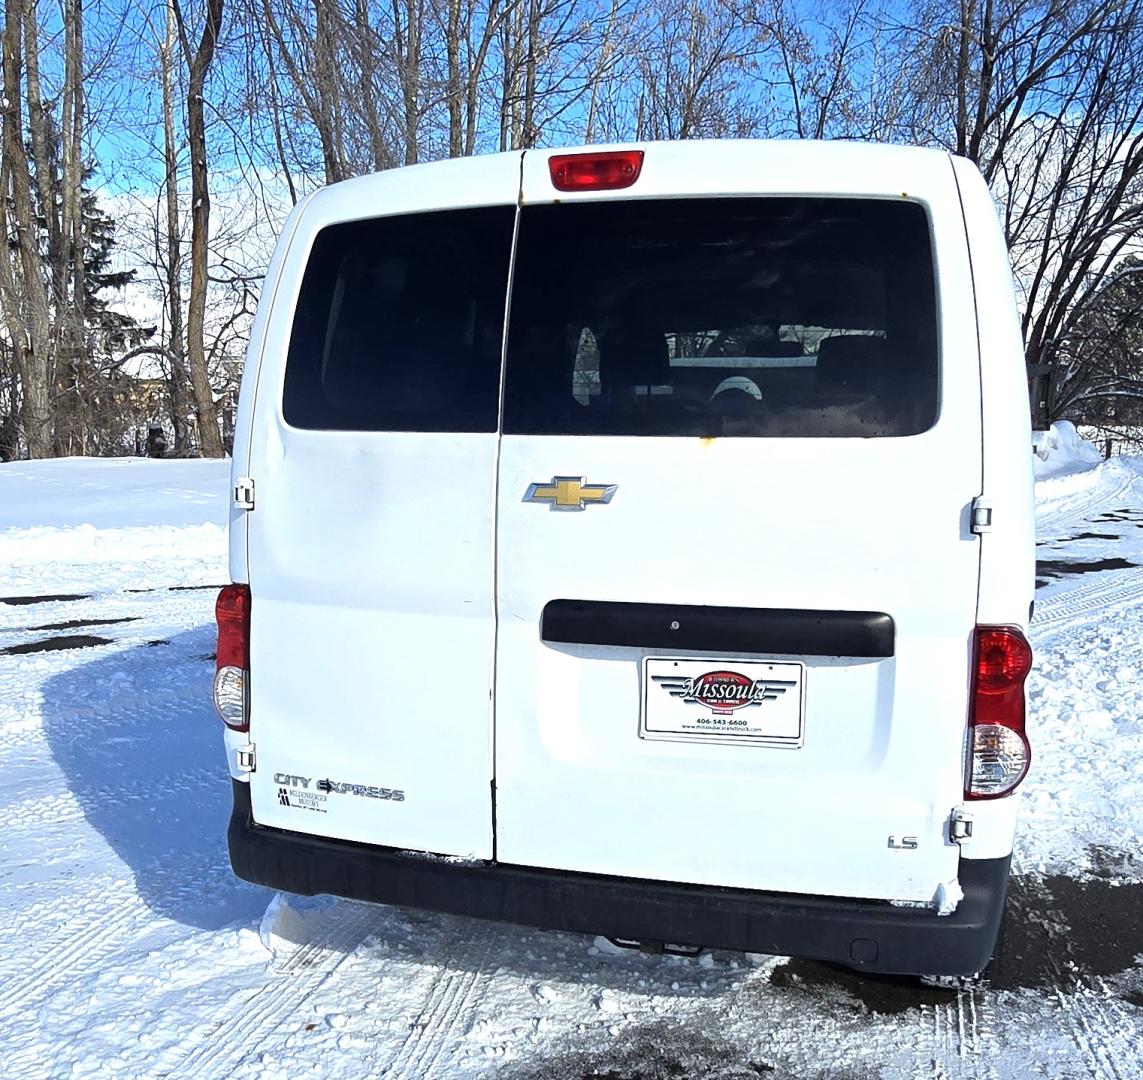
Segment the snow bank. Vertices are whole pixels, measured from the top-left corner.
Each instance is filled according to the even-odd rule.
[[[1052,423],[1049,431],[1033,433],[1034,471],[1037,480],[1089,471],[1104,459],[1094,446],[1081,438],[1074,425],[1068,421],[1057,421]]]
[[[69,458],[0,464],[0,566],[4,567],[6,593],[72,592],[102,591],[116,583],[129,582],[132,587],[191,586],[221,583],[226,577],[226,532],[229,510],[229,460],[175,460]]]
[[[230,460],[154,460],[134,458],[65,458],[45,461],[25,461],[0,464],[0,530],[32,526],[66,528],[87,525],[101,530],[148,526],[181,526],[208,523],[224,529],[228,521]]]

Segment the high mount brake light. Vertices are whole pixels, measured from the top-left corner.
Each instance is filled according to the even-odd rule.
[[[965,799],[976,800],[998,798],[1011,793],[1026,776],[1031,760],[1031,749],[1025,731],[1025,706],[1024,683],[1032,664],[1032,649],[1018,628],[1001,626],[976,628],[969,733],[970,740],[965,791]]]
[[[245,585],[229,585],[222,588],[216,602],[216,620],[218,628],[216,673],[213,691],[214,703],[221,718],[226,725],[236,731],[247,731],[249,727],[248,706],[249,656],[249,637],[251,602],[249,587]]]
[[[629,187],[635,183],[640,174],[644,157],[642,149],[555,155],[549,158],[549,168],[553,187],[562,192],[616,190]]]

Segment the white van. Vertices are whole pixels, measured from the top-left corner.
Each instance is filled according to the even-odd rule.
[[[879,972],[968,975],[987,964],[1002,915],[1020,784],[1029,766],[1023,691],[1034,574],[1030,429],[1021,343],[1007,255],[987,189],[971,163],[937,151],[837,143],[701,141],[502,154],[393,170],[316,191],[289,218],[265,280],[243,379],[235,446],[229,585],[219,597],[218,703],[235,790],[229,852],[239,877],[299,894],[326,893],[639,941],[805,955]]]

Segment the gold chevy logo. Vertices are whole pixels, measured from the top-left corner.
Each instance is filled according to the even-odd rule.
[[[554,476],[549,483],[531,483],[523,499],[527,502],[548,502],[550,510],[567,511],[581,511],[591,504],[608,504],[617,490],[617,485],[585,484],[582,477]]]

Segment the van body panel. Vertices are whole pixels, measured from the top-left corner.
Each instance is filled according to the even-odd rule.
[[[557,191],[552,184],[548,160],[555,155],[601,152],[621,147],[606,145],[553,150],[535,149],[524,152],[521,188],[521,205],[586,201],[703,197],[739,194],[776,196],[833,195],[880,198],[925,198],[927,193],[949,194],[949,155],[942,151],[892,146],[800,140],[695,140],[625,144],[622,149],[641,149],[645,156],[639,177],[631,187],[608,191]]]
[[[982,624],[1006,624],[1028,629],[1030,605],[1034,595],[1035,563],[1034,487],[1032,469],[1030,411],[1026,408],[1028,389],[1020,323],[1006,246],[991,196],[979,172],[966,159],[952,158],[965,217],[974,281],[979,338],[984,344],[980,351],[984,440],[982,492],[993,505],[993,527],[981,535],[981,578],[977,620]]]
[[[971,816],[973,823],[972,837],[961,843],[961,860],[986,860],[1011,856],[1014,844],[1014,838],[1022,801],[1021,792],[1018,788],[1014,793],[1003,798],[965,803],[965,809]],[[1035,754],[1035,732],[1033,727],[1030,736]]]
[[[256,508],[248,514],[252,616],[250,701],[251,735],[260,755],[250,783],[254,819],[260,824],[453,856],[489,859],[493,855],[491,798],[494,516],[497,441],[494,410],[486,432],[304,430],[285,421],[282,389],[299,295],[310,254],[324,229],[350,221],[469,207],[504,207],[508,222],[498,288],[506,289],[512,218],[519,188],[519,155],[503,156],[389,172],[324,189],[313,196],[285,257],[267,330],[251,426],[249,470],[256,483]]]
[[[768,440],[594,440],[503,437],[498,561],[514,573],[500,576],[496,746],[498,857],[508,862],[589,872],[834,895],[931,900],[938,883],[956,878],[958,849],[946,840],[948,814],[961,798],[967,678],[976,578],[976,545],[961,533],[961,511],[944,490],[903,466],[896,440],[861,440],[842,448],[830,439],[786,447]],[[769,654],[805,664],[805,745],[796,749],[640,739],[643,657],[704,654],[700,652],[543,643],[538,632],[543,606],[554,598],[891,612],[896,626],[896,655],[886,660]],[[571,471],[619,487],[608,508],[561,516],[519,500],[530,482]],[[945,523],[945,544],[902,523],[881,530],[863,475],[878,476],[878,495],[909,505],[909,520]],[[801,496],[800,470],[837,478],[816,484],[822,512],[799,512],[775,529],[768,511]],[[941,582],[921,595],[900,572],[903,563],[939,561]],[[733,531],[714,532],[700,506],[744,506]],[[916,437],[909,457],[919,466],[943,444],[942,432]],[[889,849],[889,836],[921,838],[917,850]]]
[[[236,505],[234,489],[238,480],[249,476],[253,419],[265,344],[272,316],[280,316],[281,308],[274,300],[294,233],[306,213],[306,206],[314,196],[310,195],[297,204],[288,216],[276,243],[267,269],[246,352],[235,419],[232,453],[228,538],[230,580],[235,583],[248,583],[247,529],[249,520],[247,512]]]
[[[251,529],[251,587],[254,597],[251,638],[251,715],[260,760],[251,781],[254,816],[260,823],[365,842],[384,836],[389,844],[441,854],[490,858],[492,853],[491,796],[492,516],[490,500],[472,506],[458,522],[452,508],[493,484],[496,436],[377,434],[348,443],[327,433],[288,431],[270,445],[257,444],[258,503]],[[317,791],[322,780],[402,792],[400,799]],[[317,810],[309,810],[307,794],[324,795]],[[310,783],[282,783],[281,776],[302,777]],[[345,515],[338,528],[328,527],[339,514]]]
[[[981,477],[980,383],[971,274],[956,187],[947,155],[903,153],[909,168],[888,187],[887,158],[857,147],[850,168],[825,168],[829,147],[733,144],[647,145],[637,198],[702,192],[707,197],[856,194],[923,205],[930,223],[939,310],[940,404],[936,423],[923,433],[901,438],[720,438],[502,435],[498,515],[496,785],[497,854],[510,863],[583,872],[842,896],[931,901],[939,885],[956,878],[959,848],[948,839],[948,816],[962,798],[967,691],[979,569],[979,542],[970,530],[969,509]],[[763,656],[543,642],[538,629],[545,604],[555,599],[888,613],[896,628],[896,654],[886,659],[769,653]],[[793,661],[804,665],[804,743],[798,747],[640,737],[640,712],[656,689],[643,684],[646,657],[709,657],[713,669],[732,659]],[[609,503],[566,514],[522,500],[530,487],[563,476],[615,487]],[[525,154],[520,236],[527,237],[529,208],[553,199],[545,151]],[[635,191],[599,193],[598,200],[635,197]],[[510,399],[514,365],[510,341],[507,379]]]

